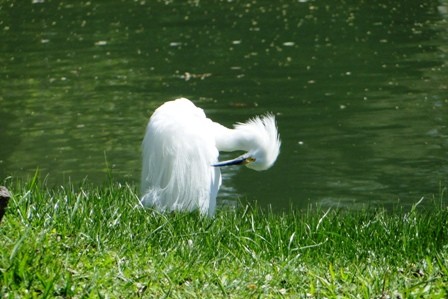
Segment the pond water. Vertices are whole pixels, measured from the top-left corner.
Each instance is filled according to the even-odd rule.
[[[100,184],[111,174],[115,180],[138,184],[140,169],[140,144],[148,118],[157,106],[166,101],[183,95],[203,108],[209,117],[228,126],[269,111],[276,113],[282,141],[281,153],[275,166],[267,171],[258,173],[245,168],[225,168],[223,185],[218,199],[222,202],[240,199],[279,209],[317,204],[353,208],[368,206],[411,205],[424,197],[428,200],[448,183],[448,1],[336,1],[332,0],[264,1],[167,1],[52,1],[46,0],[0,1],[0,180],[9,176],[30,177],[38,167],[51,185],[88,180]],[[231,158],[236,154],[226,154],[221,159]]]

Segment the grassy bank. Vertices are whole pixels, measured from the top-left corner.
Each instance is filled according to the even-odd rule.
[[[114,183],[101,187],[90,186],[59,188],[48,188],[34,180],[8,185],[13,195],[7,212],[0,226],[0,298],[50,297],[71,298],[100,297],[107,298],[158,297],[180,298],[243,297],[346,298],[418,298],[446,298],[448,290],[448,210],[439,198],[431,211],[412,210],[407,212],[322,210],[294,211],[280,215],[254,207],[242,207],[236,211],[220,210],[214,219],[201,218],[196,214],[163,214],[138,208],[135,188]]]

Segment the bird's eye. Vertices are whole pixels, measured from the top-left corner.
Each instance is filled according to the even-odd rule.
[[[252,163],[256,161],[256,158],[252,157],[248,157],[246,160],[246,165],[248,163]]]

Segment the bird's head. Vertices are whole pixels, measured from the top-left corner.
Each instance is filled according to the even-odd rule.
[[[260,171],[269,169],[275,162],[280,152],[281,141],[280,141],[275,120],[275,115],[269,114],[263,116],[251,119],[245,123],[239,123],[235,126],[235,130],[238,131],[241,137],[240,139],[241,147],[247,149],[246,153],[234,159],[228,161],[218,162],[212,166],[244,165],[254,170]]]

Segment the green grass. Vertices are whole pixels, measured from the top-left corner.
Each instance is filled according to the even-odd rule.
[[[406,212],[398,208],[394,211],[374,210],[363,211],[325,210],[317,208],[280,214],[250,206],[232,210],[220,209],[214,219],[203,218],[195,213],[165,214],[139,208],[136,187],[115,183],[99,187],[90,185],[50,188],[34,179],[27,182],[5,182],[13,195],[7,212],[0,226],[0,298],[164,298],[209,298],[216,297],[247,298],[446,298],[448,294],[448,210],[444,203],[444,191],[431,211],[415,208]]]

